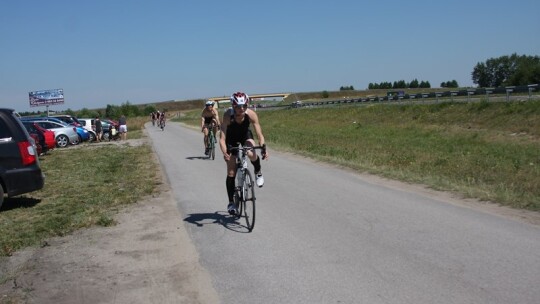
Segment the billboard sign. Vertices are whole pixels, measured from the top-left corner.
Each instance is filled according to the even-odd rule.
[[[29,101],[31,107],[44,106],[55,105],[64,103],[64,96],[63,89],[51,89],[49,90],[41,90],[37,91],[29,92]]]

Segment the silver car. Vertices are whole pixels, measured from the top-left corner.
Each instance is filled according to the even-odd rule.
[[[40,120],[34,120],[34,122],[38,124],[42,127],[51,130],[55,133],[56,145],[60,148],[66,147],[70,144],[75,145],[79,143],[79,137],[76,130],[76,127],[67,125],[52,121]]]

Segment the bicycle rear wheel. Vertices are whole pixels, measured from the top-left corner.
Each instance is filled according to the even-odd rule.
[[[245,220],[247,229],[251,232],[253,230],[255,222],[255,188],[254,181],[252,173],[246,169],[244,182],[243,187],[243,199],[241,203],[243,211],[243,215]]]

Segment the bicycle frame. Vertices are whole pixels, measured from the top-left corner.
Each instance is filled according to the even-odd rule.
[[[208,134],[206,140],[206,148],[208,152],[208,158],[214,160],[215,158],[216,140],[216,136],[214,131],[215,125],[212,123],[211,125],[207,127],[208,131]]]
[[[238,154],[236,158],[236,166],[237,170],[236,177],[236,185],[237,191],[242,190],[240,185],[243,185],[245,178],[246,171],[248,170],[248,163],[247,150],[240,145],[239,145],[238,149]],[[244,193],[240,193],[242,194],[242,198],[244,197]]]
[[[244,147],[240,144],[236,147],[230,148],[230,152],[238,151],[236,158],[236,164],[235,193],[235,203],[238,209],[237,218],[244,217],[248,230],[252,231],[255,221],[255,196],[254,185],[255,183],[252,175],[248,168],[248,151],[258,149],[262,149],[262,147]]]

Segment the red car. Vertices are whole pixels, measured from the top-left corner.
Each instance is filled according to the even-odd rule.
[[[48,150],[52,150],[56,147],[55,132],[44,128],[37,124],[35,124],[36,129],[37,129],[43,132],[45,139],[45,143],[47,147]]]
[[[38,155],[53,149],[56,147],[56,141],[54,131],[49,130],[42,127],[36,123],[29,121],[22,121],[23,125],[27,130],[30,135],[34,134],[37,136],[36,143],[40,145],[42,151]]]

